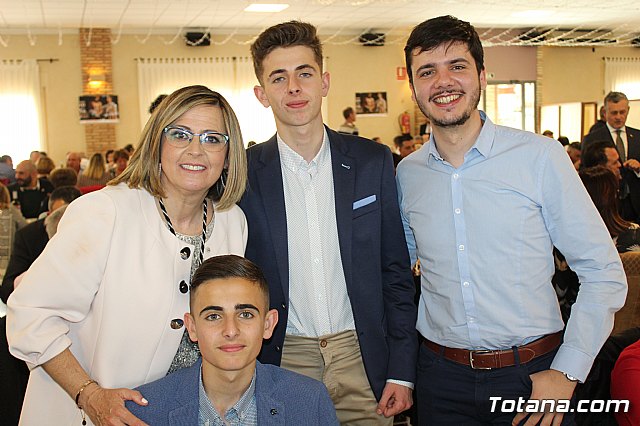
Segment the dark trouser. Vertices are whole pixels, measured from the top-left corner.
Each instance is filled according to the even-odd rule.
[[[18,424],[23,401],[29,376],[29,370],[24,362],[13,357],[8,350],[8,345],[6,337],[6,316],[0,319],[0,423],[4,426],[13,426]]]
[[[532,383],[529,375],[549,368],[557,350],[536,358],[525,364],[489,370],[476,370],[449,360],[421,345],[418,362],[416,392],[417,396],[418,424],[422,426],[441,425],[510,425],[517,412],[500,412],[501,402],[506,399],[517,400],[520,396],[526,400],[531,396]],[[566,412],[562,425],[575,425],[573,414]],[[496,403],[496,412],[491,413],[492,403],[489,397],[502,397],[501,401]]]

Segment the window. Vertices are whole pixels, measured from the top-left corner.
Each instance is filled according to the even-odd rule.
[[[42,135],[40,121],[40,90],[38,66],[36,60],[26,60],[20,61],[2,60],[0,64],[0,109],[0,125],[4,129],[14,129],[10,131],[5,130],[3,138],[0,138],[0,155],[9,154],[14,161],[14,167],[19,161],[28,159],[31,151],[41,149],[42,143]]]
[[[535,82],[513,82],[503,83],[497,82],[495,83],[488,83],[486,89],[482,94],[479,106],[495,124],[502,125],[518,129],[535,132]]]

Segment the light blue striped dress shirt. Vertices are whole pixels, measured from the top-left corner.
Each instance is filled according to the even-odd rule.
[[[612,330],[614,313],[625,302],[627,287],[625,274],[611,238],[560,143],[532,133],[494,125],[482,111],[483,128],[475,143],[465,155],[463,164],[456,169],[439,155],[434,139],[401,162],[397,171],[399,198],[407,242],[412,260],[420,259],[422,272],[417,328],[424,337],[444,346],[471,349],[504,349],[527,343],[541,336],[562,330],[563,324],[551,279],[554,272],[552,249],[554,245],[565,255],[570,267],[579,275],[581,286],[562,345],[551,367],[584,381],[601,346]]]

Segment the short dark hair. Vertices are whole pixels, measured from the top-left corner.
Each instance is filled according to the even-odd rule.
[[[54,201],[59,200],[63,200],[66,204],[70,204],[73,201],[78,198],[82,195],[81,191],[75,186],[59,186],[52,191],[49,197],[49,211]]]
[[[401,134],[403,135],[399,135],[394,138],[394,143],[397,148],[400,149],[405,141],[412,141],[413,137],[409,134]]]
[[[452,16],[448,15],[434,18],[427,20],[416,26],[411,33],[404,48],[406,65],[410,83],[414,83],[411,68],[414,50],[419,49],[419,52],[432,50],[440,46],[444,45],[448,48],[455,43],[464,43],[474,59],[478,75],[484,68],[484,54],[482,45],[478,34],[473,26],[468,22],[460,20]]]
[[[49,174],[49,179],[54,188],[65,186],[75,186],[77,183],[77,179],[78,177],[76,171],[73,169],[64,167],[66,168],[61,168],[55,169]]]
[[[604,106],[606,111],[608,102],[615,103],[617,103],[623,100],[628,100],[627,96],[624,93],[620,92],[611,91],[605,96],[604,101]]]
[[[169,95],[166,94],[159,94],[150,105],[148,110],[150,115],[151,114],[152,114],[162,101],[163,100]]]
[[[5,163],[6,163],[12,159],[10,155],[2,155],[0,158],[0,162]]]
[[[568,137],[564,136],[560,136],[559,135],[558,140],[562,145],[562,146],[566,146],[570,144]]]
[[[573,142],[568,145],[568,148],[574,149],[580,151],[581,151],[582,144],[579,142]]]
[[[344,119],[347,119],[354,111],[355,110],[351,107],[348,107],[343,110],[343,115]]]
[[[284,23],[278,24],[267,29],[260,34],[251,46],[251,53],[253,61],[254,69],[257,78],[262,84],[263,62],[267,55],[277,48],[282,48],[298,46],[304,46],[309,48],[313,51],[315,59],[322,71],[322,63],[323,59],[321,42],[318,37],[316,28],[311,24],[299,21],[292,20]]]
[[[606,148],[611,148],[616,149],[616,148],[612,141],[604,140],[599,140],[587,145],[586,149],[581,152],[581,169],[592,167],[600,165],[606,165],[608,161],[605,151]]]
[[[197,269],[191,281],[191,289],[190,302],[193,304],[197,288],[204,283],[211,280],[230,278],[242,278],[255,284],[259,287],[265,298],[267,309],[269,306],[269,291],[267,282],[262,271],[257,265],[245,258],[235,255],[220,255],[205,260]]]

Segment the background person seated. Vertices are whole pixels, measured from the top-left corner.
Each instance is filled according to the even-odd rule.
[[[0,291],[1,300],[6,303],[9,296],[13,291],[20,277],[31,265],[44,249],[49,239],[53,237],[57,229],[57,225],[65,210],[66,206],[81,195],[79,190],[72,186],[56,188],[51,194],[49,204],[49,214],[45,219],[41,219],[28,225],[16,232],[13,249]],[[0,417],[3,426],[17,426],[29,376],[29,372],[26,363],[10,355],[6,338],[6,316],[0,319],[0,396]]]
[[[29,160],[24,160],[16,167],[16,183],[8,187],[13,202],[19,204],[22,214],[26,219],[37,218],[39,214],[46,211],[42,206],[42,202],[54,189],[52,185],[48,180],[41,178],[39,180],[36,165]]]
[[[88,166],[85,170],[81,172],[78,178],[77,186],[82,190],[82,188],[93,186],[105,186],[106,184],[111,178],[110,174],[106,170],[105,162],[101,153],[94,153],[91,158]]]
[[[273,365],[264,365],[256,361],[263,339],[269,339],[278,320],[277,309],[269,310],[269,294],[266,280],[258,267],[247,259],[232,254],[207,259],[196,271],[191,283],[190,312],[185,314],[184,319],[191,340],[198,342],[203,357],[197,364],[137,388],[149,403],[144,407],[129,401],[125,405],[136,417],[151,425],[186,424],[241,424],[338,425],[335,409],[325,386],[318,381]]]

